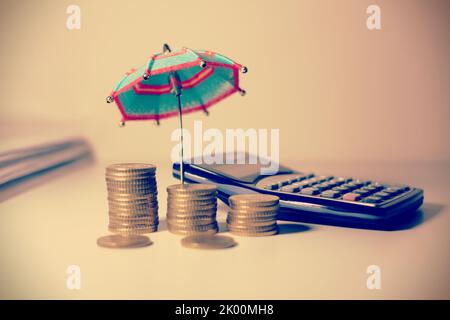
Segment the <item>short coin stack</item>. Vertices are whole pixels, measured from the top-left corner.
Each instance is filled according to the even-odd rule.
[[[234,195],[229,198],[230,209],[227,218],[227,225],[230,232],[236,235],[247,236],[267,236],[276,234],[278,232],[277,221],[277,213],[279,205],[279,199],[277,196],[261,194],[241,194],[237,195]]]
[[[167,203],[167,218],[168,230],[175,234],[183,235],[206,234],[213,234],[219,231],[216,219],[217,201],[217,186],[209,184],[178,184],[167,187],[168,196]]]
[[[130,163],[109,165],[106,169],[106,180],[108,193],[109,211],[109,224],[108,228],[111,232],[125,236],[154,232],[158,229],[158,212],[157,189],[155,174],[156,170],[155,166],[150,164]]]

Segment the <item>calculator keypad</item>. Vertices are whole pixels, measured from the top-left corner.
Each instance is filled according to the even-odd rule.
[[[275,176],[267,178],[267,182],[260,183],[256,186],[269,190],[274,190],[282,192],[313,196],[330,199],[338,199],[346,201],[376,204],[380,204],[397,196],[409,190],[408,186],[393,186],[370,181],[359,180],[348,177],[337,177],[325,175],[315,175],[311,173],[305,174],[294,174],[282,176]]]

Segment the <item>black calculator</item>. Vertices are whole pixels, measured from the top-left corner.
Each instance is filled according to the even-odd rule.
[[[373,180],[361,180],[356,178],[327,175],[298,171],[279,165],[276,173],[269,175],[260,174],[262,166],[260,160],[255,164],[205,164],[195,159],[184,162],[184,173],[185,181],[192,183],[211,183],[218,186],[218,197],[227,204],[230,196],[235,194],[250,193],[260,193],[276,195],[280,198],[279,220],[362,228],[395,230],[411,219],[423,202],[423,190],[408,185],[384,183]],[[173,163],[173,176],[180,179],[180,163]],[[248,155],[243,156],[248,159]]]

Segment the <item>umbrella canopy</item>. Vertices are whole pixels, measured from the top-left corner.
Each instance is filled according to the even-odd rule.
[[[152,56],[145,65],[126,74],[107,98],[108,103],[116,103],[122,115],[121,127],[129,120],[155,120],[159,125],[159,120],[168,117],[179,115],[181,132],[180,136],[181,148],[180,174],[182,183],[184,183],[183,154],[183,127],[182,114],[200,110],[207,112],[207,108],[236,92],[245,93],[239,86],[239,71],[246,73],[247,68],[222,55],[209,51],[196,51],[186,48],[172,52],[166,43],[163,47],[163,52]]]
[[[116,102],[122,116],[122,124],[130,120],[156,120],[159,124],[159,120],[179,114],[178,103],[173,94],[178,90],[182,93],[182,101],[181,108],[183,114],[201,110],[207,112],[207,108],[236,92],[245,93],[239,86],[239,71],[246,73],[247,68],[220,54],[211,51],[199,50],[195,51],[187,48],[183,48],[172,52],[169,47],[165,45],[165,52],[151,56],[147,64],[137,69],[133,69],[125,75],[113,90],[106,102]]]

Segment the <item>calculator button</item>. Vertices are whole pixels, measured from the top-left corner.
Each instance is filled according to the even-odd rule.
[[[277,190],[279,188],[279,184],[277,183],[273,184],[272,184],[265,186],[265,189],[270,190]]]
[[[325,183],[322,183],[314,185],[314,187],[319,188],[321,189],[319,190],[325,190],[330,189],[330,187],[328,183],[327,182],[323,182]]]
[[[343,200],[352,201],[359,201],[361,199],[361,195],[357,193],[347,193],[343,195]]]
[[[285,181],[280,181],[279,184],[280,186],[284,186],[289,184],[289,180],[283,180]]]
[[[314,188],[318,190],[320,192],[321,192],[328,189],[328,186],[326,185],[321,184],[318,184],[314,185]]]
[[[341,192],[342,193],[346,193],[350,191],[352,189],[344,186],[339,186],[337,187],[332,188],[332,190]]]
[[[344,184],[344,181],[342,180],[337,179],[333,179],[328,182],[336,185],[334,186],[339,186]]]
[[[319,180],[322,182],[331,180],[335,177],[333,176],[322,175],[318,177],[318,181]]]
[[[303,189],[299,192],[302,194],[311,195],[317,195],[320,191],[316,188],[312,187],[308,187]]]
[[[362,189],[357,189],[353,191],[353,193],[357,193],[358,194],[362,197],[365,197],[369,195],[370,193],[371,192],[367,190],[360,188]]]
[[[383,201],[384,200],[380,197],[375,196],[371,196],[369,197],[368,197],[364,199],[363,198],[363,202],[370,203],[379,203]]]
[[[379,188],[373,186],[367,185],[369,186],[366,186],[363,188],[371,193],[377,192],[379,189]]]
[[[336,180],[341,182],[343,183],[347,183],[352,181],[353,179],[349,177],[339,177],[337,178],[336,179]]]
[[[402,192],[397,188],[389,187],[383,190],[386,193],[390,194],[391,196],[395,196],[399,194],[400,193]]]
[[[341,194],[340,192],[331,190],[328,190],[321,193],[322,198],[323,197],[332,198],[338,198]]]
[[[287,186],[285,186],[280,189],[280,191],[287,192],[297,192],[301,189],[300,188],[295,186],[289,185]]]
[[[300,182],[299,182],[295,184],[297,186],[301,188],[311,187],[309,186],[311,186],[311,182],[310,184],[309,180],[305,180]]]
[[[388,199],[392,196],[390,194],[382,191],[380,192],[378,192],[374,194],[372,195],[375,196],[382,198],[384,200]]]

